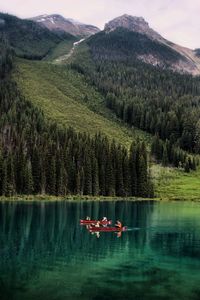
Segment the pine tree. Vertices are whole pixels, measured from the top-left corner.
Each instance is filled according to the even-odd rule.
[[[23,194],[24,192],[25,181],[25,177],[26,159],[24,153],[23,147],[20,146],[18,153],[17,151],[16,164],[16,188],[19,194]]]
[[[13,196],[15,194],[16,190],[15,178],[14,173],[14,166],[13,159],[10,153],[7,160],[7,192],[6,192],[8,196]]]
[[[185,164],[184,169],[186,173],[189,173],[190,171],[190,165],[189,160],[187,157]]]
[[[192,168],[191,166],[192,170],[196,171],[195,170],[197,169],[197,165],[196,167],[197,163],[194,157],[193,156],[192,163]]]
[[[8,188],[8,181],[7,166],[7,158],[4,158],[2,169],[2,195],[7,196],[9,195]]]
[[[92,171],[91,160],[89,156],[90,155],[86,156],[85,160],[84,171],[85,176],[84,185],[84,194],[87,195],[92,195]]]
[[[46,174],[47,181],[46,183],[47,189],[46,189],[48,194],[51,195],[56,195],[56,165],[55,158],[53,155],[50,159],[49,164],[47,167],[47,176]]]
[[[137,195],[146,197],[148,193],[147,178],[147,160],[144,146],[139,144],[138,143],[137,150],[137,160],[136,164],[137,176]]]
[[[106,181],[105,179],[106,187],[106,195],[109,196],[114,196],[115,194],[115,171],[113,167],[113,158],[111,153],[107,155],[106,172],[105,177],[106,175]]]
[[[33,185],[33,190],[34,194],[40,194],[42,190],[41,183],[42,178],[41,177],[42,164],[41,159],[39,152],[39,151],[40,150],[35,147],[33,151],[32,158],[32,167]]]
[[[33,184],[34,186],[33,182],[32,169],[31,162],[29,161],[26,163],[25,172],[24,189],[24,193],[28,195],[31,195],[33,192],[33,187],[34,189]]]
[[[100,164],[99,173],[99,178],[100,194],[102,195],[106,195],[106,175],[105,166],[104,164]]]
[[[67,175],[66,171],[64,167],[64,163],[62,159],[61,160],[59,164],[58,163],[59,167],[59,170],[57,172],[57,185],[56,183],[57,189],[57,195],[59,196],[63,196],[67,194]]]
[[[124,196],[125,194],[123,178],[123,162],[121,150],[121,147],[118,147],[116,162],[116,195],[119,196]]]
[[[99,195],[99,178],[98,163],[96,158],[93,158],[92,169],[92,193],[94,196]]]
[[[130,196],[131,194],[131,182],[130,173],[129,162],[129,158],[127,153],[125,153],[124,156],[123,168],[123,172],[124,188],[125,196]]]
[[[135,196],[137,193],[137,178],[136,161],[136,146],[133,142],[130,148],[129,160],[130,176],[131,195]]]
[[[78,195],[82,195],[83,192],[81,188],[81,174],[80,170],[78,170],[76,176],[76,194]]]
[[[200,154],[200,121],[199,119],[196,125],[195,132],[195,152],[199,154]]]
[[[140,156],[138,164],[138,172],[137,189],[137,195],[140,196],[146,196],[148,191],[147,188],[147,177],[145,165],[145,161],[143,156]]]
[[[167,166],[169,162],[167,148],[165,143],[163,147],[163,151],[162,162],[163,166]]]

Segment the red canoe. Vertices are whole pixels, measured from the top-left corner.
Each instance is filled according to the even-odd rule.
[[[86,225],[97,224],[98,221],[96,220],[80,220],[80,224],[82,225]],[[112,223],[112,221],[110,220],[106,221],[100,221],[100,224],[103,225],[111,225]]]
[[[120,230],[120,228],[112,227],[90,227],[89,230],[91,232],[118,232],[125,231],[127,230],[127,226],[122,227]]]

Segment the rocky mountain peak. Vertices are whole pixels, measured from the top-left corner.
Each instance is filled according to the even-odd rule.
[[[143,17],[132,16],[127,14],[122,15],[114,19],[106,24],[104,29],[106,32],[110,32],[115,30],[120,27],[125,28],[131,31],[136,32],[147,35],[150,38],[156,40],[163,40],[163,39],[157,32],[150,28],[148,23],[147,23]]]
[[[46,15],[41,15],[30,19],[36,22],[43,27],[45,27],[53,31],[60,31],[69,33],[75,36],[84,37],[84,38],[96,33],[100,31],[100,29],[92,25],[88,25],[72,19],[70,18],[65,18],[62,16],[58,14]]]

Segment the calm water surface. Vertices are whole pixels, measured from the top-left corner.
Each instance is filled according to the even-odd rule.
[[[0,300],[27,300],[31,299],[52,300],[113,300],[136,299],[145,300],[171,300],[175,299],[188,300],[200,300],[200,204],[183,202],[164,203],[136,202],[88,202],[78,203],[59,202],[55,203],[33,203],[29,204],[17,203],[0,203]],[[120,238],[114,233],[101,233],[100,237],[88,233],[87,229],[79,225],[79,219],[89,215],[93,218],[101,218],[105,216],[114,221],[119,218],[126,225],[134,229],[123,233]]]

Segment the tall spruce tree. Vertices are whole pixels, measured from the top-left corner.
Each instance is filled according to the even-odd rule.
[[[121,150],[121,146],[118,147],[116,162],[116,195],[119,196],[124,196],[125,194],[124,186],[123,171],[123,159]]]
[[[42,173],[41,175],[42,165],[41,156],[38,149],[35,147],[34,146],[32,157],[32,167],[33,185],[33,190],[34,194],[40,194],[42,191],[41,180],[42,182]]]
[[[84,172],[85,176],[84,185],[84,194],[87,195],[92,195],[92,168],[90,155],[89,157],[88,155],[85,159]]]
[[[162,162],[163,166],[167,166],[169,162],[168,153],[166,143],[163,147],[163,149]]]
[[[94,196],[99,195],[99,176],[98,163],[96,158],[93,158],[92,165],[92,193]]]
[[[136,161],[137,163],[136,152],[136,144],[133,142],[130,148],[129,162],[130,174],[130,179],[131,195],[136,196],[137,194],[137,166]]]
[[[55,158],[56,157],[52,156],[47,166],[46,167],[47,186],[46,189],[47,193],[51,195],[56,195],[56,163]]]
[[[30,161],[27,161],[25,168],[25,172],[24,185],[24,193],[28,195],[31,195],[33,192],[34,186],[32,172],[32,166]]]

